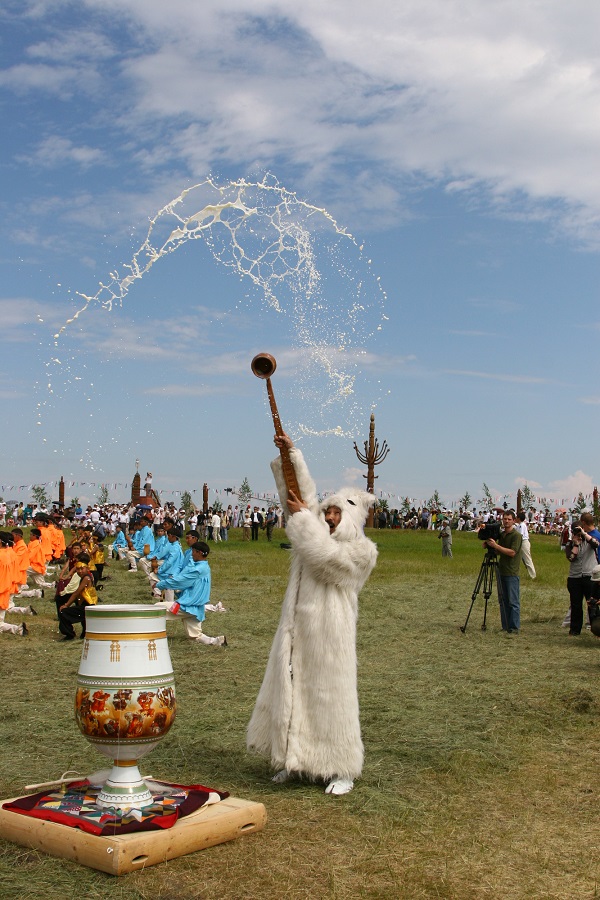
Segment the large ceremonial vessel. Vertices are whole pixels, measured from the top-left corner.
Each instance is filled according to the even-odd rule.
[[[78,674],[75,710],[78,725],[83,735],[102,753],[113,760],[113,768],[97,799],[98,805],[123,809],[142,808],[152,803],[152,796],[139,771],[137,761],[153,749],[170,728],[175,718],[176,710],[174,675],[167,642],[165,609],[144,605],[94,605],[86,610],[86,635]]]

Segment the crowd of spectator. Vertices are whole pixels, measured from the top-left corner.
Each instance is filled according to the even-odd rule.
[[[412,508],[405,511],[376,507],[374,515],[374,527],[379,528],[426,530],[437,530],[446,519],[454,530],[477,531],[481,525],[493,521],[500,522],[504,510],[498,507],[493,510],[466,510],[430,509],[426,507]],[[525,514],[529,531],[538,534],[562,536],[564,530],[577,516],[570,515],[565,509],[553,513],[548,510],[538,511],[530,508]]]

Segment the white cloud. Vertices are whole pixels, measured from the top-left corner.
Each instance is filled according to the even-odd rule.
[[[366,490],[366,480],[363,478],[364,470],[357,467],[348,467],[342,470],[342,480],[344,485],[352,486],[356,486],[362,489]]]
[[[61,30],[60,34],[27,47],[27,55],[32,59],[61,64],[79,62],[88,68],[92,62],[99,60],[103,61],[114,55],[116,51],[109,39],[98,33],[88,29],[74,29]]]
[[[600,405],[600,396],[590,396],[592,397],[580,398],[579,402],[588,405]]]
[[[530,489],[536,489],[542,488],[542,485],[534,480],[521,477],[515,477],[514,483],[518,488],[523,487],[527,485]]]
[[[76,146],[72,141],[59,136],[50,136],[42,141],[33,153],[17,157],[17,159],[25,161],[32,165],[48,168],[74,163],[84,168],[103,162],[107,158],[103,150],[83,145]]]
[[[582,240],[600,226],[600,181],[596,178],[600,123],[600,70],[595,36],[600,32],[600,8],[586,0],[548,0],[544,5],[495,0],[402,0],[376,0],[366,5],[355,0],[308,0],[301,4],[287,0],[205,0],[202,4],[179,0],[87,0],[96,28],[76,28],[38,40],[27,49],[30,61],[0,72],[0,83],[15,90],[86,91],[115,86],[115,121],[131,138],[130,152],[147,168],[184,164],[193,176],[216,165],[270,167],[280,159],[297,168],[306,188],[323,195],[336,211],[352,202],[372,218],[406,215],[403,191],[418,178],[446,184],[449,191],[483,194],[505,214],[555,217]],[[168,137],[149,148],[145,133],[168,123]],[[38,17],[69,5],[59,3],[29,5]],[[555,201],[542,212],[536,204]]]
[[[78,74],[76,69],[64,66],[60,67],[44,64],[19,64],[0,72],[0,86],[12,89],[18,95],[25,94],[31,91],[41,91],[52,94],[59,94],[65,97],[71,96],[75,89],[78,79]]]
[[[592,477],[578,469],[574,474],[570,475],[563,479],[559,479],[550,483],[550,487],[556,496],[568,499],[575,497],[581,492],[585,496],[590,495],[594,487],[594,482]]]
[[[161,386],[157,386],[144,390],[143,393],[149,395],[168,397],[196,397],[227,393],[236,389],[232,384],[229,390],[221,387],[202,385],[178,384],[169,384]]]
[[[479,371],[445,369],[445,373],[451,375],[504,382],[526,384],[548,384],[550,379],[541,377],[520,375],[512,373],[490,373]]]
[[[2,325],[2,338],[7,341],[31,342],[32,333],[45,336],[50,334],[52,329],[61,318],[64,308],[56,305],[48,306],[29,298],[0,298],[0,321]]]

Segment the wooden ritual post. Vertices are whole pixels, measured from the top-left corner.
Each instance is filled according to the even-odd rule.
[[[385,439],[380,448],[378,440],[375,437],[375,416],[371,413],[370,424],[369,440],[364,442],[364,453],[360,452],[355,441],[354,446],[355,451],[360,462],[367,465],[367,475],[363,475],[367,480],[367,492],[374,494],[374,480],[378,477],[374,473],[374,469],[375,465],[380,464],[387,456],[389,452],[389,448]],[[373,527],[374,519],[374,508],[370,507],[366,527]]]
[[[59,496],[58,501],[59,509],[62,510],[64,509],[65,487],[64,479],[61,474],[59,485]]]
[[[139,460],[136,459],[136,473],[132,481],[131,492],[131,500],[132,504],[136,505],[140,502],[141,486],[141,478],[139,472]]]
[[[203,513],[207,513],[209,508],[208,499],[208,487],[207,483],[203,483]]]

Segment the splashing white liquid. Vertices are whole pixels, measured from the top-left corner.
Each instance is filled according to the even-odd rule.
[[[243,279],[248,279],[270,313],[286,318],[289,341],[299,361],[294,376],[294,391],[301,401],[302,418],[291,433],[353,437],[365,424],[365,401],[356,397],[356,380],[364,371],[370,343],[384,320],[385,293],[352,235],[339,225],[327,211],[303,202],[268,175],[261,182],[234,181],[221,186],[210,178],[182,192],[151,219],[146,238],[122,271],[112,271],[93,296],[77,292],[83,303],[54,336],[56,349],[68,329],[94,306],[109,310],[122,305],[129,292],[158,263],[187,243],[202,237],[216,261]],[[48,364],[73,379],[79,378],[55,356]],[[378,398],[371,394],[368,403],[372,409]]]

